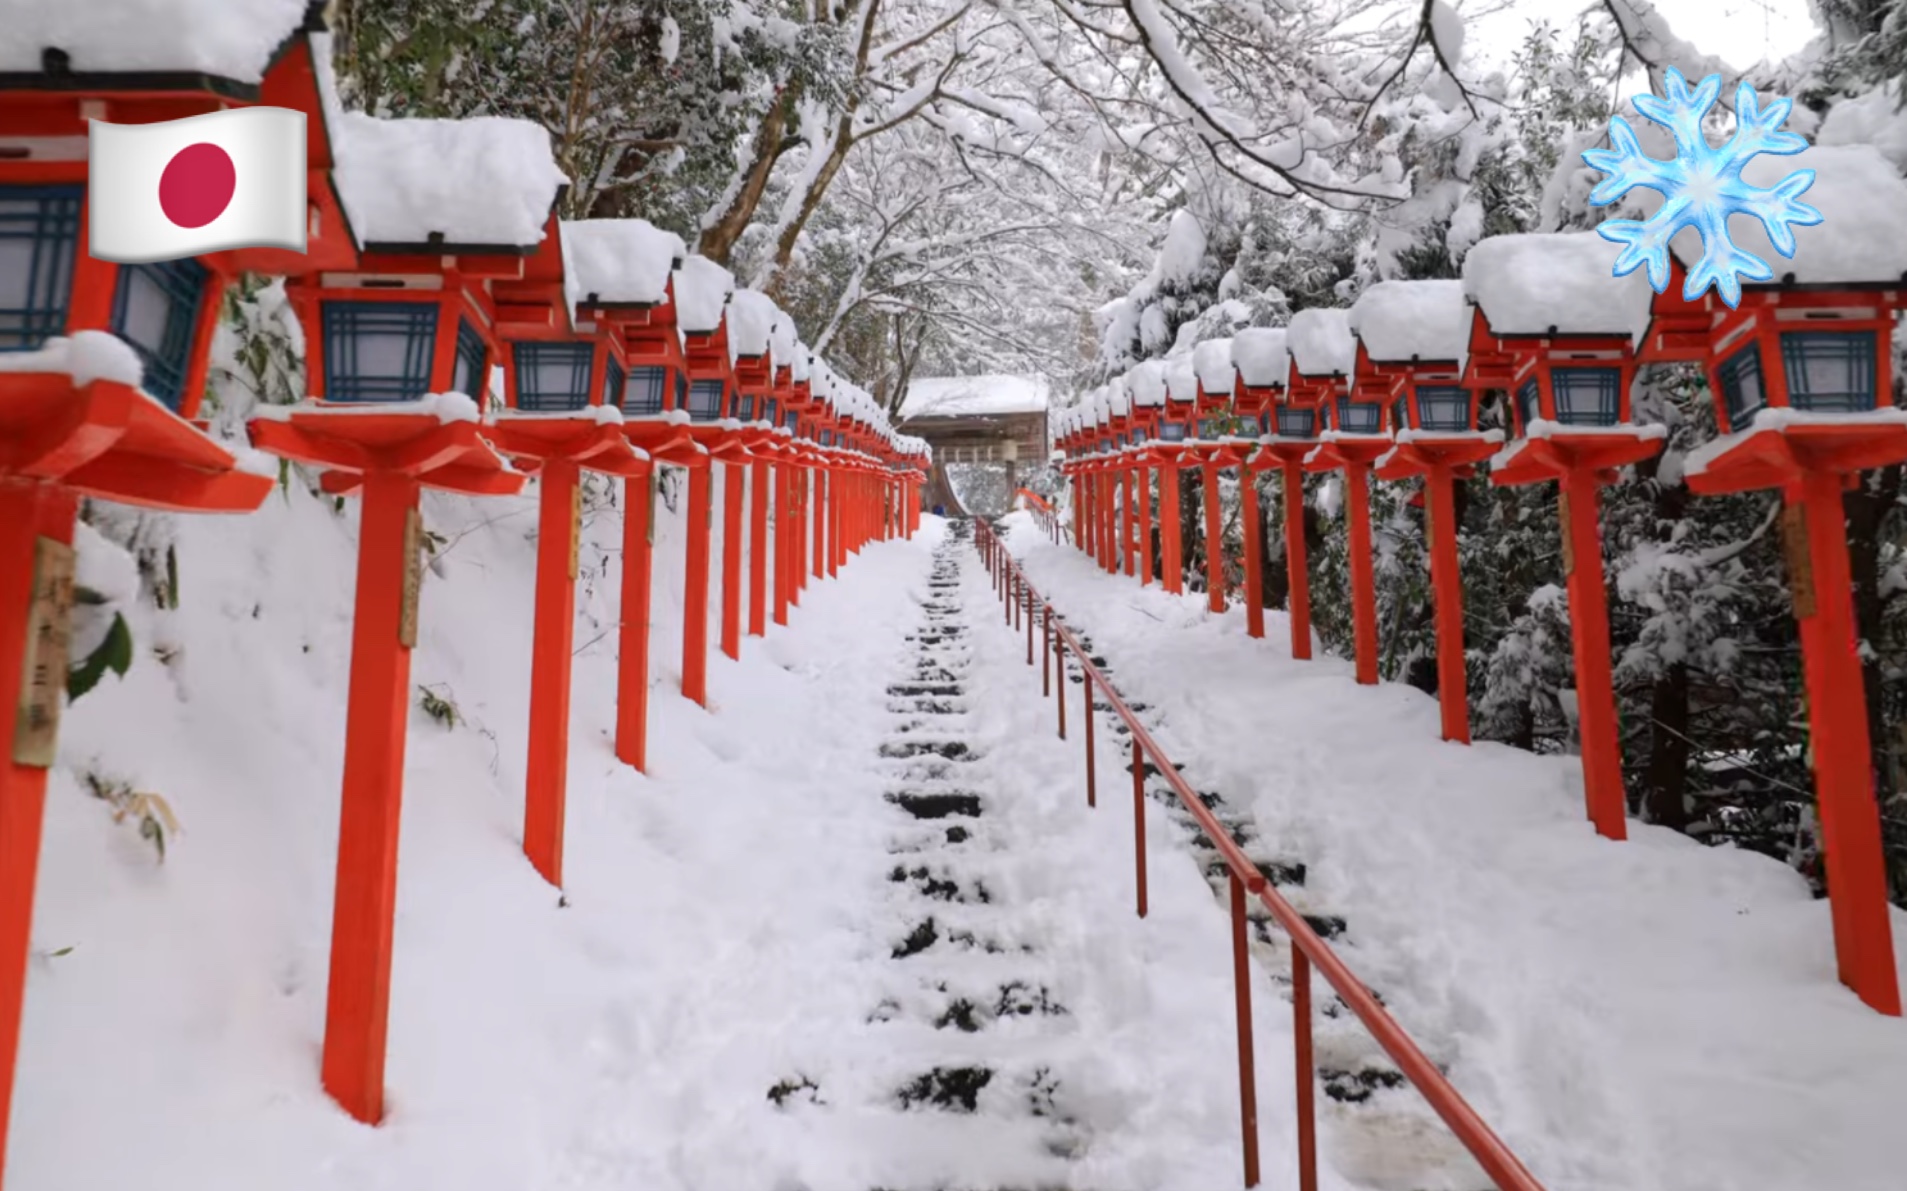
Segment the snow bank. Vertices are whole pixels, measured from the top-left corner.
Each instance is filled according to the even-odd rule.
[[[1757,411],[1749,427],[1714,439],[1688,452],[1684,460],[1684,474],[1702,474],[1718,458],[1756,434],[1779,431],[1796,426],[1845,427],[1874,427],[1907,425],[1907,408],[1884,407],[1869,411],[1851,412],[1813,411],[1782,407],[1765,407]]]
[[[1349,327],[1374,362],[1459,361],[1464,357],[1470,330],[1470,310],[1465,301],[1463,282],[1452,280],[1379,281],[1364,292],[1349,310]]]
[[[566,286],[572,309],[588,298],[607,303],[660,304],[667,299],[667,286],[674,264],[687,254],[683,240],[640,219],[594,219],[559,223],[563,250]]]
[[[480,414],[476,401],[470,396],[453,391],[428,395],[414,401],[354,402],[326,402],[319,399],[307,399],[287,404],[259,404],[253,407],[250,417],[261,420],[287,422],[298,414],[321,412],[327,415],[386,416],[396,414],[421,414],[436,417],[440,423],[480,422]]]
[[[1351,375],[1355,367],[1356,344],[1350,329],[1348,311],[1340,308],[1310,308],[1293,315],[1287,331],[1287,344],[1293,364],[1301,375],[1311,376]]]
[[[1897,88],[1891,85],[1875,89],[1862,96],[1837,102],[1829,110],[1816,136],[1816,148],[1867,144],[1883,155],[1897,170],[1907,169],[1907,113],[1901,110]],[[1801,201],[1816,206],[1809,194],[1803,194]],[[1771,161],[1793,160],[1776,158]]]
[[[61,3],[48,0],[0,0],[0,72],[41,72],[43,48],[56,48],[68,54],[72,72],[201,72],[247,83],[259,83],[275,52],[303,23],[308,0],[87,0],[83,3]]]
[[[1232,358],[1232,340],[1228,338],[1203,341],[1194,347],[1192,355],[1200,386],[1205,393],[1230,395],[1235,387],[1236,373]]]
[[[359,244],[424,244],[436,233],[448,244],[527,248],[540,243],[561,187],[568,181],[554,161],[547,131],[531,121],[500,117],[457,119],[382,119],[347,111],[332,130],[336,184]]]
[[[700,255],[692,255],[685,258],[674,274],[674,293],[678,327],[684,333],[709,334],[721,327],[725,308],[735,287],[733,275],[725,268]]]
[[[911,380],[898,415],[901,421],[917,417],[948,417],[1042,412],[1048,408],[1051,391],[1045,376],[991,374],[987,375],[918,378]]]
[[[1253,387],[1283,386],[1286,382],[1289,368],[1289,357],[1286,346],[1287,332],[1282,328],[1247,328],[1239,331],[1232,340],[1232,361],[1244,384]]]
[[[1623,247],[1590,232],[1498,235],[1479,241],[1465,257],[1462,268],[1464,295],[1483,311],[1492,332],[1502,335],[1542,335],[1554,328],[1558,334],[1627,334],[1638,344],[1648,328],[1653,293],[1641,268],[1621,278],[1613,277],[1613,266]]]

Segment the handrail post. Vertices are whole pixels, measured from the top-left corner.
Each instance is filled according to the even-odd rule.
[[[1135,838],[1135,860],[1137,915],[1142,919],[1146,917],[1148,908],[1147,879],[1147,854],[1145,824],[1145,805],[1144,760],[1142,748],[1135,735],[1132,749],[1133,799]]]
[[[1292,961],[1299,1179],[1300,1191],[1317,1191],[1317,1172],[1315,1126],[1315,1087],[1311,1001],[1311,966],[1308,958],[1293,939],[1291,949]]]
[[[1057,695],[1056,702],[1058,710],[1058,736],[1062,741],[1066,739],[1066,699],[1064,693],[1064,687],[1067,680],[1065,657],[1065,639],[1063,634],[1055,637],[1055,661],[1057,673]]]
[[[1081,667],[1084,680],[1082,684],[1083,706],[1081,721],[1085,747],[1086,789],[1088,807],[1096,807],[1096,784],[1095,769],[1093,697],[1093,677],[1083,657]]]
[[[1236,871],[1229,872],[1233,947],[1242,1140],[1243,1144],[1244,1184],[1249,1189],[1259,1184],[1259,1162],[1255,1094],[1255,1072],[1251,1010],[1250,963],[1247,941],[1246,887]]]
[[[1032,592],[1029,585],[1024,592],[1024,615],[1026,635],[1026,663],[1030,668],[1034,663],[1034,622],[1036,618]]]
[[[1052,640],[1052,622],[1053,612],[1049,604],[1044,606],[1042,615],[1043,633],[1042,656],[1042,698],[1051,696]]]

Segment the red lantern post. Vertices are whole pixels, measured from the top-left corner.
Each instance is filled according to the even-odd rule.
[[[306,331],[308,402],[261,409],[248,426],[256,447],[323,471],[321,488],[333,494],[363,493],[337,880],[323,1062],[323,1085],[354,1118],[376,1123],[383,1115],[383,1077],[411,649],[416,645],[422,530],[417,501],[424,487],[473,494],[512,494],[524,481],[482,436],[479,417],[496,348],[496,283],[520,280],[547,231],[548,218],[509,220],[501,212],[553,211],[564,184],[542,128],[524,121],[382,121],[351,113],[336,132],[337,178],[363,249],[348,269],[293,280],[286,289]],[[447,209],[441,200],[449,170],[469,204]]]
[[[684,587],[683,694],[706,707],[707,630],[712,539],[712,467],[716,449],[725,452],[724,467],[734,476],[725,486],[725,543],[740,540],[740,475],[734,447],[736,425],[726,421],[733,379],[724,313],[734,280],[727,270],[703,257],[687,257],[674,279],[678,327],[682,331],[686,386],[678,392],[678,411],[685,414],[695,453],[682,460],[688,471],[687,539]],[[726,600],[723,609],[722,649],[738,655],[739,630],[731,631],[731,619],[738,619],[739,603],[732,618]]]
[[[1651,293],[1642,271],[1612,280],[1612,267],[1620,248],[1592,232],[1497,236],[1481,241],[1465,259],[1465,295],[1474,305],[1464,377],[1467,387],[1501,389],[1512,394],[1513,440],[1492,462],[1492,483],[1507,485],[1558,481],[1588,816],[1600,834],[1612,839],[1626,838],[1625,805],[1613,684],[1599,513],[1599,487],[1614,480],[1616,470],[1659,451],[1664,428],[1632,424],[1630,394],[1636,363],[1636,346],[1648,323]]]
[[[1443,739],[1464,743],[1470,740],[1464,637],[1462,577],[1459,562],[1455,483],[1474,474],[1475,464],[1495,453],[1504,439],[1501,430],[1478,431],[1477,393],[1461,386],[1461,363],[1469,326],[1461,281],[1383,281],[1366,290],[1350,310],[1350,323],[1358,342],[1355,386],[1386,403],[1397,447],[1377,462],[1377,475],[1387,481],[1422,476],[1438,650],[1438,691]]]
[[[1262,360],[1254,357],[1263,353],[1262,337],[1275,334],[1278,354],[1283,356],[1283,329],[1248,328],[1228,342],[1228,353],[1235,377],[1232,404],[1233,427],[1230,437],[1240,458],[1241,512],[1248,636],[1257,639],[1264,637],[1264,572],[1263,513],[1256,478],[1264,468],[1261,462],[1262,449],[1272,443],[1271,431],[1276,391],[1283,388],[1284,368],[1278,369],[1274,382],[1267,382]]]
[[[1223,338],[1203,342],[1195,346],[1192,357],[1198,388],[1193,440],[1187,444],[1187,457],[1199,459],[1202,482],[1208,606],[1213,613],[1222,613],[1226,608],[1222,510],[1219,483],[1220,471],[1233,467],[1241,468],[1241,492],[1250,486],[1249,476],[1242,474],[1246,454],[1234,429],[1231,406],[1238,379],[1231,357],[1231,339]],[[1245,536],[1250,537],[1248,520]]]
[[[281,43],[268,61],[211,52],[219,67],[141,51],[140,67],[101,72],[83,25],[68,23],[61,44],[37,41],[33,27],[7,28],[24,45],[44,45],[41,72],[0,75],[0,312],[0,721],[10,726],[10,745],[0,760],[0,1173],[3,1167],[24,995],[47,774],[56,757],[58,724],[66,693],[68,619],[74,591],[74,526],[82,497],[179,512],[250,512],[270,494],[273,477],[245,466],[197,420],[225,286],[238,272],[299,272],[349,262],[353,250],[330,177],[331,141],[317,87],[311,39],[292,22],[254,13],[244,20],[268,22],[261,44]],[[307,251],[245,250],[150,264],[119,266],[88,254],[88,119],[142,125],[255,104],[301,109],[307,116]],[[169,30],[168,46],[210,41],[217,30]],[[136,46],[138,33],[120,23],[100,33]],[[12,16],[31,27],[36,15],[30,10]]]
[[[728,318],[736,384],[733,415],[743,426],[737,445],[751,456],[749,493],[748,631],[751,636],[764,636],[767,619],[767,568],[771,549],[769,541],[769,500],[775,461],[780,455],[780,398],[776,389],[776,359],[771,350],[778,325],[790,322],[767,296],[752,290],[738,290],[731,299]],[[725,608],[729,601],[727,580],[725,576]],[[783,337],[792,345],[792,333]]]
[[[1303,481],[1304,460],[1318,447],[1320,387],[1299,380],[1295,389],[1288,386],[1291,369],[1285,328],[1241,330],[1233,340],[1233,355],[1241,392],[1262,394],[1252,399],[1262,405],[1265,428],[1270,432],[1260,439],[1260,448],[1247,462],[1252,473],[1276,468],[1280,471],[1287,574],[1287,608],[1291,655],[1297,661],[1311,657],[1310,609]]]
[[[1680,300],[1681,268],[1656,300],[1644,359],[1700,359],[1706,368],[1722,437],[1690,453],[1684,469],[1690,488],[1704,495],[1777,488],[1785,501],[1780,534],[1802,643],[1812,759],[1840,979],[1872,1009],[1894,1017],[1901,1011],[1873,769],[1864,669],[1859,658],[1842,493],[1859,482],[1860,471],[1907,462],[1907,412],[1893,404],[1892,331],[1907,300],[1907,184],[1872,146],[1812,147],[1796,157],[1756,160],[1743,172],[1747,181],[1771,186],[1792,169],[1814,169],[1816,179],[1803,198],[1825,217],[1820,227],[1801,229],[1788,271],[1774,283],[1745,285],[1739,308],[1728,310],[1710,293],[1694,304]],[[1759,223],[1744,226],[1739,245],[1768,261],[1778,260]]]
[[[499,279],[493,287],[497,333],[503,341],[507,407],[498,411],[486,438],[522,467],[539,474],[539,512],[523,848],[532,865],[551,884],[561,888],[565,817],[576,581],[579,570],[583,469],[621,477],[631,486],[647,486],[652,471],[648,454],[630,446],[621,421],[630,361],[613,317],[596,318],[588,302],[611,283],[597,259],[616,230],[552,221],[542,245],[525,262],[520,280]],[[673,255],[664,244],[658,263],[666,268]],[[577,277],[567,288],[566,259]],[[580,290],[581,310],[570,304]]]
[[[1356,682],[1367,685],[1378,682],[1378,645],[1373,545],[1369,506],[1369,477],[1374,462],[1391,449],[1392,441],[1386,421],[1387,405],[1378,394],[1356,392],[1351,381],[1356,367],[1356,348],[1345,310],[1313,308],[1294,314],[1286,337],[1292,363],[1288,391],[1296,403],[1313,405],[1329,412],[1330,428],[1320,431],[1320,445],[1304,459],[1306,470],[1343,470],[1345,489],[1344,508],[1353,621]]]

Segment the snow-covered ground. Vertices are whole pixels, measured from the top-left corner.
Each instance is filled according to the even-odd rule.
[[[1033,581],[1117,668],[1121,692],[1159,708],[1161,742],[1196,784],[1249,808],[1260,836],[1308,866],[1307,908],[1344,917],[1343,954],[1481,1112],[1553,1191],[1805,1191],[1879,1191],[1900,1186],[1898,1106],[1907,1099],[1907,1026],[1871,1013],[1835,981],[1828,910],[1784,864],[1755,854],[1703,847],[1675,833],[1632,822],[1626,844],[1598,839],[1584,820],[1577,763],[1484,743],[1467,747],[1440,742],[1435,700],[1400,684],[1358,688],[1344,660],[1290,661],[1284,616],[1268,611],[1264,640],[1247,638],[1242,608],[1211,616],[1200,593],[1177,598],[1104,573],[1071,547],[1051,544],[1024,511],[1009,518],[1011,543]],[[1362,1163],[1329,1128],[1324,1149],[1345,1170]],[[1907,958],[1907,915],[1895,910],[1896,953]]]
[[[1027,1184],[1189,1191],[1233,1184],[1238,1170],[1228,928],[1177,834],[1155,820],[1150,920],[1130,913],[1130,810],[1081,806],[1076,745],[1060,743],[969,545],[954,589],[966,635],[932,651],[925,642],[936,520],[915,541],[871,545],[834,580],[811,586],[788,628],[745,642],[741,663],[712,658],[708,712],[679,698],[681,518],[659,516],[650,776],[621,767],[611,754],[619,517],[598,492],[586,520],[579,601],[566,876],[560,899],[519,853],[535,499],[425,498],[426,526],[445,538],[424,590],[414,682],[454,702],[463,722],[448,730],[419,710],[411,716],[390,1033],[388,1122],[376,1130],[351,1123],[318,1089],[357,514],[294,487],[251,517],[176,521],[180,607],[130,609],[138,660],[69,709],[50,798],[7,1178],[8,1191],[417,1189],[989,1188]],[[987,806],[958,849],[885,798],[918,775],[880,749],[925,730],[889,692],[931,654],[974,692],[955,730],[979,758],[958,776]],[[1260,1107],[1270,1155],[1289,1137],[1288,1015],[1267,988],[1258,1003]],[[182,822],[164,856],[87,792],[88,776],[163,796]],[[899,1090],[933,1069],[973,1065],[995,1071],[971,1115],[901,1106]],[[989,891],[984,904],[945,904],[914,882],[889,879],[914,847],[938,877]],[[1066,1012],[997,1012],[1015,980]],[[902,960],[894,952],[925,916],[941,923],[941,942]],[[977,1006],[979,1031],[933,1026],[960,996]],[[1004,950],[962,947],[955,926]],[[1267,1158],[1272,1187],[1287,1181],[1286,1163]]]

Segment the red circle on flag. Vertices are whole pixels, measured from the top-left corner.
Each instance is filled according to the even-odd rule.
[[[165,167],[159,182],[160,209],[173,224],[185,228],[199,228],[214,221],[228,208],[236,188],[235,164],[223,148],[211,143],[197,143],[180,150]]]

